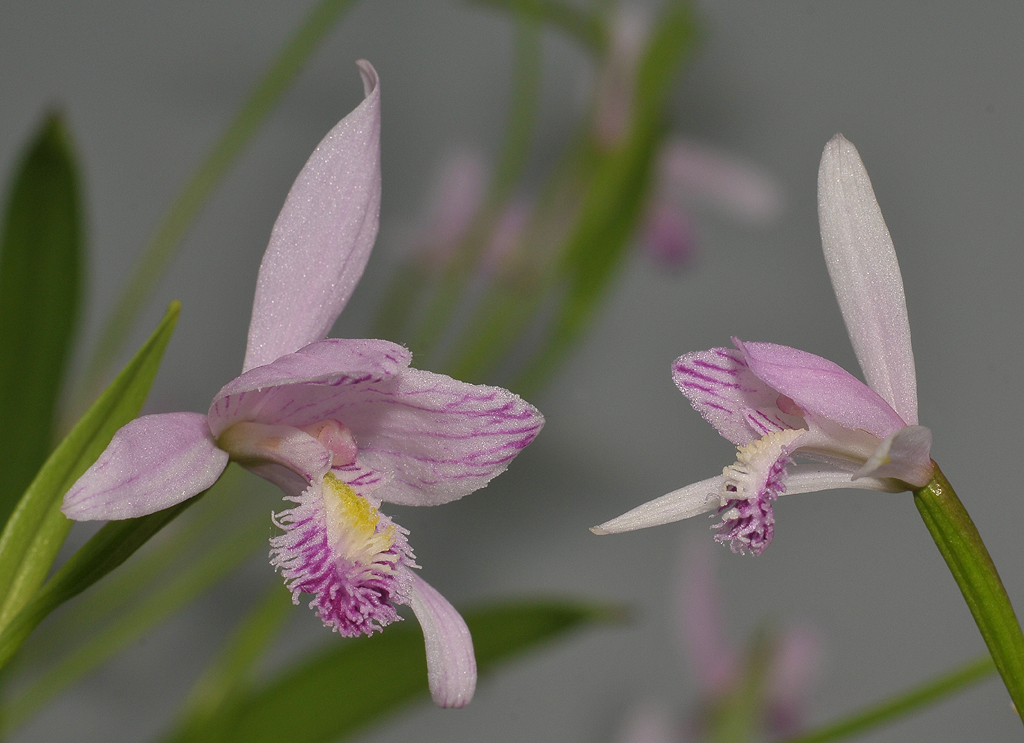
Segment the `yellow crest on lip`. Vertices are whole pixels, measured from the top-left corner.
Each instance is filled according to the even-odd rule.
[[[372,561],[375,555],[389,550],[394,542],[394,525],[389,525],[378,533],[377,528],[380,521],[380,514],[366,499],[359,495],[347,484],[330,472],[324,476],[323,485],[324,503],[335,548],[353,562]]]

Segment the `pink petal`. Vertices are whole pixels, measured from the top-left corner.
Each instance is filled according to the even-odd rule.
[[[807,701],[819,672],[823,653],[822,642],[818,634],[807,627],[798,627],[788,629],[781,637],[767,673],[765,685],[770,726],[777,735],[792,735],[798,730],[807,710]]]
[[[408,365],[412,354],[406,349],[389,341],[329,339],[311,344],[270,364],[250,370],[223,387],[212,402],[209,413],[211,430],[216,437],[233,424],[245,420],[296,426],[308,425],[329,417],[316,405],[318,401],[329,406],[334,398],[345,395],[347,387],[379,382],[397,374]]]
[[[367,98],[330,131],[314,152],[295,181],[276,222],[259,273],[243,371],[265,365],[312,342],[324,338],[349,299],[364,270],[377,233],[380,201],[380,100],[377,74],[369,62],[359,61]]]
[[[852,475],[854,479],[870,476],[876,478],[895,478],[922,488],[933,478],[933,464],[930,457],[930,449],[932,442],[932,434],[928,428],[921,426],[908,426],[891,434],[883,440],[865,464]]]
[[[726,348],[714,348],[707,351],[696,352],[683,355],[674,362],[672,371],[673,381],[694,407],[721,435],[735,444],[742,445],[779,430],[805,427],[797,411],[795,416],[782,412],[778,405],[780,394],[752,373],[739,350]]]
[[[713,562],[714,554],[707,541],[692,543],[685,553],[681,571],[682,577],[678,598],[679,632],[683,647],[692,664],[699,686],[701,696],[705,699],[718,698],[726,694],[738,680],[738,661],[735,653],[727,640],[726,630],[722,618],[722,602]]]
[[[116,520],[134,518],[168,508],[201,492],[214,484],[228,463],[228,455],[217,447],[207,425],[206,415],[193,413],[171,413],[137,418],[120,429],[102,454],[65,495],[62,511],[67,517],[76,520]]]
[[[836,422],[848,429],[862,429],[882,439],[905,425],[902,419],[876,392],[831,361],[797,349],[769,343],[742,343],[734,338],[734,342],[740,348],[751,371],[768,385],[789,398],[806,411]]]
[[[383,501],[408,505],[437,505],[455,500],[482,487],[506,468],[513,458],[536,437],[545,421],[538,411],[515,394],[501,388],[464,383],[439,374],[409,368],[389,380],[348,390],[346,395],[335,398],[332,406],[320,406],[323,415],[341,421],[353,432],[359,447],[359,463],[393,478],[375,494]]]
[[[737,157],[694,142],[675,140],[667,143],[658,155],[659,175],[658,189],[664,198],[675,201],[679,204],[705,203],[730,216],[751,221],[768,221],[776,218],[781,213],[783,204],[782,189],[776,181],[762,170]]]
[[[868,176],[856,148],[838,133],[825,147],[819,171],[819,217],[825,258],[833,285],[856,355],[869,385],[910,425],[918,424],[915,367],[902,278],[892,241],[878,205]]]
[[[635,709],[629,714],[618,739],[622,743],[678,743],[679,738],[673,724],[665,710],[661,707],[648,704],[643,707]]]
[[[648,208],[641,227],[640,241],[645,254],[656,264],[671,271],[680,271],[689,266],[696,254],[697,248],[697,240],[692,221],[682,207],[667,201],[656,199]]]
[[[429,687],[435,704],[440,707],[451,708],[463,707],[471,701],[476,687],[477,671],[471,636],[468,628],[461,616],[443,596],[417,575],[413,573],[413,580],[410,592],[410,605],[422,628],[425,640]]]
[[[421,237],[420,248],[427,256],[431,265],[439,270],[445,266],[479,209],[485,189],[487,175],[482,156],[478,151],[460,153],[446,159],[433,190],[433,200],[429,208],[425,228]]]
[[[593,533],[601,535],[625,532],[674,522],[717,509],[721,504],[719,493],[725,481],[724,476],[720,475],[684,487],[643,504],[622,515],[590,529]]]
[[[332,455],[317,438],[304,431],[289,426],[273,425],[244,421],[229,427],[218,439],[218,445],[228,453],[232,460],[281,487],[287,495],[295,496],[304,491],[312,482],[319,481],[332,466]]]

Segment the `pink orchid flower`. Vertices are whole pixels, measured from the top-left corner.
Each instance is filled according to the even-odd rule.
[[[786,346],[733,340],[734,346],[682,355],[673,365],[673,380],[699,413],[738,448],[737,461],[724,469],[722,474],[674,491],[592,529],[599,534],[623,532],[679,520],[718,509],[718,542],[731,542],[732,551],[759,554],[770,544],[774,527],[773,502],[779,495],[839,488],[860,488],[896,492],[926,485],[932,477],[931,432],[918,424],[915,369],[902,280],[893,245],[857,149],[839,134],[825,148],[819,171],[819,215],[826,263],[852,343],[867,385],[827,359]],[[795,455],[810,461],[794,463]]]
[[[271,562],[282,574],[296,604],[300,593],[315,594],[310,606],[326,624],[345,636],[368,635],[399,618],[394,605],[409,604],[424,630],[430,690],[438,706],[461,707],[473,697],[477,667],[468,630],[459,613],[418,575],[406,531],[378,510],[382,503],[439,506],[487,485],[537,435],[544,421],[536,409],[505,389],[463,383],[445,376],[409,368],[409,350],[384,340],[324,339],[360,279],[377,234],[380,197],[380,95],[377,74],[369,63],[360,61],[366,97],[318,146],[294,183],[274,228],[260,269],[242,374],[217,393],[207,414],[177,413],[140,417],[120,430],[102,455],[64,497],[63,513],[75,520],[134,518],[172,506],[212,486],[231,459],[280,486],[294,506],[273,518],[284,533],[271,539]]]

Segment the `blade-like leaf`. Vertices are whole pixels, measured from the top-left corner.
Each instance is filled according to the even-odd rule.
[[[50,456],[20,500],[0,536],[0,628],[4,628],[38,590],[51,566],[71,524],[60,512],[61,498],[78,477],[97,459],[118,429],[137,416],[145,400],[178,317],[180,304],[174,301],[156,331]]]
[[[4,454],[4,473],[0,481],[0,528],[6,522],[16,503],[48,456],[54,441],[55,408],[71,346],[80,294],[83,233],[77,168],[70,138],[59,115],[49,115],[28,147],[13,180],[0,234],[0,419],[0,449]]]
[[[343,738],[409,701],[428,698],[424,640],[416,624],[391,627],[379,635],[332,645],[208,719],[206,725],[173,738],[174,743],[189,741],[216,741],[220,743],[280,743],[326,743]],[[620,608],[554,601],[538,601],[485,607],[464,614],[473,638],[479,672],[486,673],[516,654],[587,624],[621,620]]]
[[[7,709],[0,707],[0,717],[6,730],[12,730],[25,721],[53,696],[138,639],[183,606],[193,600],[253,556],[257,547],[266,543],[266,517],[261,513],[258,520],[252,520],[217,541],[194,562],[152,593],[124,611],[101,632],[78,647],[15,698]],[[120,565],[149,539],[202,496],[198,495],[171,508],[138,518],[108,523],[57,571],[0,636],[0,660],[19,646],[40,621],[60,605],[81,592]]]

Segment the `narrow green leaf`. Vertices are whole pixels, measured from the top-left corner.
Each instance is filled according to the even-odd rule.
[[[192,601],[251,557],[259,546],[266,544],[266,515],[261,515],[215,541],[202,555],[168,582],[126,611],[100,633],[79,647],[20,694],[0,716],[6,732],[23,723],[53,696],[126,647],[183,606]],[[0,636],[0,663],[19,646],[40,621],[61,604],[84,590],[121,564],[157,532],[200,498],[201,494],[171,508],[139,518],[108,523],[61,567]]]
[[[393,626],[377,636],[333,644],[212,717],[205,726],[172,739],[176,743],[199,741],[223,743],[280,743],[326,743],[348,736],[400,706],[416,699],[426,698],[428,692],[423,636],[414,622],[401,626]],[[485,674],[515,655],[582,626],[602,622],[621,621],[622,613],[618,608],[551,601],[490,606],[463,614],[472,633],[479,672]]]
[[[320,0],[279,53],[253,89],[234,119],[190,177],[164,216],[145,249],[130,279],[105,325],[78,395],[89,397],[106,375],[109,366],[118,354],[146,301],[175,253],[180,242],[214,190],[317,47],[353,0]]]
[[[935,463],[932,481],[914,492],[914,501],[930,533],[961,591],[1017,710],[1024,710],[1024,635],[995,566],[975,525],[950,484]]]
[[[820,728],[787,739],[781,743],[826,743],[852,737],[900,718],[989,676],[996,670],[990,655],[970,662],[940,677],[890,699]]]
[[[59,511],[62,497],[79,476],[97,459],[118,429],[137,416],[145,400],[178,317],[181,304],[174,302],[152,336],[50,456],[20,500],[0,536],[0,628],[4,628],[38,590],[53,562],[71,524]]]
[[[14,178],[0,234],[0,419],[0,451],[4,452],[4,473],[0,481],[0,527],[6,523],[18,500],[44,462],[53,445],[56,405],[73,339],[80,294],[83,239],[80,189],[75,156],[68,132],[59,114],[50,114],[25,152]]]

